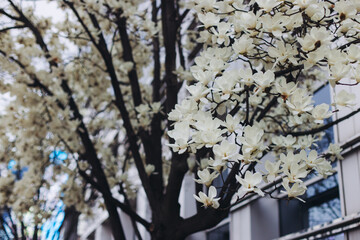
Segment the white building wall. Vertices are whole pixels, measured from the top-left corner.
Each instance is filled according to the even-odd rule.
[[[110,226],[108,225],[110,224],[104,223],[106,224],[101,224],[97,229],[96,227],[95,236],[94,240],[113,240],[113,238]]]
[[[194,175],[192,174],[186,174],[183,181],[181,191],[179,196],[180,210],[180,216],[184,218],[187,218],[192,216],[197,212],[195,199],[194,199],[193,195],[195,194],[195,188]],[[200,232],[191,235],[186,238],[186,240],[201,240],[206,239],[206,233],[204,232]]]
[[[250,205],[246,205],[236,211],[231,213],[230,218],[230,240],[240,240],[238,239],[250,240],[251,238],[251,207]]]
[[[146,196],[145,192],[142,187],[141,189],[139,189],[137,197],[137,208],[136,210],[139,215],[140,216],[145,219],[149,221],[150,221],[151,217],[151,211]],[[143,239],[143,240],[147,240],[151,238],[149,233],[148,232],[142,225],[138,223],[137,226],[141,235]]]
[[[279,212],[278,201],[274,199],[266,198],[261,198],[256,201],[252,203],[250,207],[251,209],[251,240],[262,240],[271,239],[275,238],[279,236],[279,228],[280,230],[279,224],[280,220],[279,219]]]
[[[345,216],[355,213],[360,212],[360,152],[357,148],[348,150],[343,156],[344,160],[340,161],[338,166],[340,190],[340,197],[342,204],[342,214]],[[359,137],[360,135],[360,112],[354,116],[342,122],[335,127],[336,130],[337,140],[339,144],[345,143]],[[354,110],[360,107],[360,85],[350,87],[348,86],[337,86],[334,95],[344,89],[349,92],[356,94],[357,100],[357,104],[354,109],[346,108],[341,108],[339,112],[336,115],[336,120],[350,113]],[[348,232],[346,235],[347,240],[356,240],[360,239],[360,229],[356,229]]]

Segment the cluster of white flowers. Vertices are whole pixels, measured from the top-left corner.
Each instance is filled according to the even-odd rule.
[[[236,1],[198,0],[188,6],[195,9],[200,22],[198,42],[203,44],[203,49],[195,60],[195,64],[189,70],[193,77],[186,87],[190,95],[175,107],[169,115],[169,120],[174,121],[173,129],[167,133],[175,142],[168,145],[179,154],[186,152],[195,154],[201,149],[207,149],[204,158],[208,158],[208,167],[198,172],[198,182],[209,188],[209,198],[201,192],[195,200],[203,202],[204,206],[218,208],[218,204],[212,182],[226,168],[237,173],[236,178],[240,186],[237,196],[241,197],[248,192],[255,192],[264,197],[265,193],[260,189],[261,183],[274,181],[279,175],[282,179],[282,185],[290,198],[297,197],[305,193],[306,189],[303,180],[311,172],[315,171],[324,177],[333,173],[330,160],[316,154],[316,141],[320,140],[323,135],[308,130],[317,128],[333,115],[329,104],[324,103],[314,106],[313,91],[314,87],[329,83],[334,88],[338,85],[356,85],[359,81],[358,73],[360,56],[359,52],[360,4],[357,0],[337,1],[297,1],[264,0]],[[355,105],[355,95],[343,90],[335,94],[333,107],[351,107]],[[264,155],[273,152],[276,161],[260,161]],[[265,164],[266,173],[255,172],[255,164]],[[328,152],[340,159],[339,151],[332,144]],[[296,132],[305,132],[296,136]]]
[[[42,191],[47,192],[52,184],[65,175],[70,179],[62,181],[62,185],[56,194],[57,200],[61,199],[68,206],[74,206],[83,213],[90,213],[85,203],[86,199],[82,189],[88,187],[80,175],[76,173],[76,166],[87,174],[91,171],[91,166],[84,157],[84,143],[77,133],[86,131],[80,125],[79,113],[86,127],[98,156],[102,161],[104,173],[111,188],[118,188],[121,182],[129,198],[136,197],[138,183],[134,184],[127,175],[132,165],[132,156],[125,157],[128,147],[118,142],[125,142],[126,133],[120,116],[114,104],[110,80],[101,54],[91,42],[88,35],[73,15],[67,16],[59,23],[53,23],[50,19],[35,15],[34,8],[22,6],[24,17],[39,30],[40,38],[44,39],[44,46],[39,47],[39,42],[29,26],[22,28],[13,35],[12,28],[0,32],[0,57],[1,69],[5,74],[1,73],[0,90],[1,94],[9,94],[11,101],[1,113],[1,134],[0,145],[7,151],[1,151],[0,169],[5,169],[10,159],[16,159],[19,170],[25,167],[29,169],[21,180],[15,181],[10,173],[8,177],[2,175],[0,179],[0,205],[9,205],[18,216],[29,212],[30,206],[41,206],[42,212],[32,214],[41,221],[45,220],[48,209],[44,210],[46,198]],[[137,32],[141,35],[130,34],[134,62],[124,61],[122,45],[115,43],[110,52],[114,60],[115,72],[119,79],[133,128],[137,132],[141,129],[148,129],[154,116],[163,115],[161,103],[152,99],[152,85],[140,83],[140,90],[143,104],[135,107],[132,97],[128,74],[137,65],[137,76],[142,79],[149,63],[151,49],[144,39],[151,39],[159,30],[149,16],[144,17],[139,8],[142,1],[95,1],[90,0],[85,2],[71,1],[78,10],[89,30],[97,42],[99,30],[93,27],[90,19],[85,16],[90,12],[101,16],[113,12],[123,9],[123,16],[128,16],[129,31]],[[99,24],[105,36],[113,36],[118,30],[114,19],[100,17]],[[68,158],[58,166],[52,166],[48,156],[56,149],[68,152]],[[1,13],[0,20],[6,24],[0,28],[20,24],[17,19],[9,19]],[[0,6],[11,15],[18,16],[19,12],[7,2]],[[117,150],[122,153],[115,157],[113,150],[117,144],[122,146]],[[74,101],[78,109],[78,114],[68,105]],[[150,164],[147,168],[148,175],[154,174]],[[58,1],[60,11],[64,6],[62,1]],[[21,5],[15,1],[16,7]],[[39,191],[42,196],[38,196]]]
[[[58,177],[67,176],[69,180],[63,182],[58,198],[82,211],[87,212],[82,191],[90,185],[82,175],[93,179],[92,185],[105,182],[112,191],[122,189],[129,198],[135,197],[139,180],[131,178],[135,159],[143,172],[142,181],[155,178],[162,173],[164,188],[170,169],[168,159],[178,154],[191,155],[187,160],[190,170],[197,172],[196,182],[207,187],[209,192],[200,191],[194,198],[206,207],[219,208],[223,196],[234,194],[240,199],[252,191],[264,197],[267,193],[261,187],[266,183],[274,183],[278,188],[283,187],[290,198],[297,198],[307,190],[303,181],[309,173],[316,172],[324,177],[333,173],[330,160],[341,159],[340,146],[330,145],[327,153],[318,155],[316,142],[322,139],[321,131],[311,131],[320,127],[337,111],[344,107],[355,107],[355,95],[345,90],[335,91],[334,102],[315,105],[313,97],[315,87],[328,84],[334,89],[339,85],[357,85],[360,81],[359,49],[360,3],[356,0],[341,0],[334,3],[327,0],[199,0],[180,2],[178,7],[186,6],[197,18],[199,27],[187,36],[180,36],[178,51],[193,50],[196,45],[204,47],[188,70],[184,64],[174,72],[183,82],[188,95],[170,112],[168,99],[177,96],[170,96],[167,66],[163,67],[164,42],[159,10],[152,18],[148,6],[141,1],[93,0],[76,1],[57,1],[67,15],[62,23],[52,24],[50,19],[35,16],[34,9],[25,7],[18,10],[10,4],[2,9],[0,20],[6,19],[0,33],[0,63],[6,74],[1,75],[0,92],[9,94],[12,100],[6,107],[0,121],[1,167],[5,168],[10,159],[16,159],[19,169],[29,167],[22,180],[16,181],[10,176],[0,178],[0,204],[11,204],[13,209],[20,214],[29,211],[30,205],[41,205],[45,200],[35,196],[39,189],[47,189]],[[48,156],[57,149],[70,153],[64,162],[53,167]],[[226,181],[225,171],[230,171],[230,183],[235,182],[231,188],[213,183],[216,178]],[[157,145],[164,144],[157,153],[153,153],[152,144],[143,144],[154,136]],[[163,167],[151,163],[152,154],[156,154]],[[152,55],[157,49],[159,54],[157,67]],[[272,154],[274,159],[264,161],[264,157]],[[258,171],[257,165],[262,164],[265,172]],[[45,174],[50,167],[53,171],[50,177]],[[128,49],[122,45],[128,37]],[[33,208],[37,216],[40,208]],[[178,35],[186,30],[179,28]]]

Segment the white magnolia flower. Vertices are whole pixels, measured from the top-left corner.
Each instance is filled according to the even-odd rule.
[[[200,82],[205,86],[211,81],[213,80],[215,74],[211,71],[195,71],[197,72],[193,72],[192,74],[195,79]]]
[[[283,154],[284,153],[280,154],[280,160],[282,163],[282,170],[287,169],[287,171],[290,171],[290,167],[292,163],[294,163],[298,164],[301,160],[306,158],[306,152],[305,155],[304,155],[301,150],[300,154],[294,154],[291,150],[287,155]]]
[[[356,13],[357,13],[357,9],[351,3],[344,1],[339,1],[335,3],[335,5],[334,10],[338,12],[339,16],[339,19],[342,21],[348,18],[351,18],[355,17]]]
[[[254,74],[253,76],[254,80],[259,87],[263,90],[271,86],[275,78],[274,72],[270,70],[268,70],[264,73],[260,72]]]
[[[352,78],[354,78],[358,84],[359,82],[360,84],[360,64],[358,64],[355,68],[351,69],[353,70],[352,73]]]
[[[252,70],[249,68],[245,68],[247,69],[240,69],[239,74],[241,77],[241,83],[242,81],[245,85],[250,86],[254,83],[254,80]]]
[[[330,143],[327,151],[330,154],[334,156],[330,159],[332,160],[336,160],[334,159],[336,158],[340,160],[343,160],[343,158],[341,154],[341,153],[343,149],[337,144]]]
[[[356,62],[360,60],[360,51],[359,46],[355,45],[350,45],[347,50],[347,57],[350,62]]]
[[[214,179],[220,175],[218,173],[214,171],[211,174],[210,171],[208,169],[204,169],[203,171],[199,170],[198,169],[197,174],[200,179],[194,179],[197,183],[201,184],[205,184],[208,188],[209,187]]]
[[[249,171],[248,170],[245,174],[245,176],[243,179],[240,175],[236,175],[236,180],[243,186],[239,189],[239,193],[237,194],[241,195],[244,191],[245,193],[250,192],[255,192],[261,196],[264,196],[264,192],[260,191],[262,190],[257,187],[262,181],[262,175],[259,173],[252,173]]]
[[[200,101],[207,102],[205,98],[205,97],[210,91],[209,89],[205,87],[202,83],[199,82],[194,85],[186,86],[186,88],[189,92],[191,94],[191,98],[195,101],[197,102]]]
[[[227,164],[227,162],[221,159],[215,159],[215,160],[211,158],[210,159],[208,162],[208,163],[210,166],[209,168],[216,170],[215,171],[220,173],[224,171],[227,167],[226,162]]]
[[[311,106],[312,101],[312,97],[308,95],[307,91],[304,89],[302,89],[298,88],[288,99],[286,102],[287,105],[294,115],[298,115],[304,112],[311,111],[313,108],[312,104]]]
[[[256,0],[256,1],[260,7],[261,8],[266,12],[270,12],[275,7],[279,4],[279,1],[275,0]]]
[[[229,114],[228,114],[224,123],[221,124],[225,127],[226,127],[228,132],[231,133],[232,133],[239,129],[241,125],[240,124],[240,120],[238,116],[236,116],[234,117]]]
[[[325,121],[323,120],[332,116],[331,110],[330,112],[329,110],[330,106],[328,104],[322,103],[324,104],[317,105],[312,111],[312,115],[316,121],[313,122],[321,124]]]
[[[289,186],[289,179],[285,178],[286,179],[283,179],[282,185],[285,189],[287,191],[280,191],[287,194],[289,198],[295,198],[303,202],[306,202],[297,196],[299,196],[303,195],[306,192],[307,188],[302,182],[297,182],[292,185],[292,187]]]
[[[216,0],[194,0],[195,4],[196,4],[194,8],[199,12],[203,11],[203,10],[207,12],[209,12],[213,10],[216,3]]]
[[[351,68],[350,69],[350,65],[338,63],[337,64],[331,67],[330,70],[330,76],[329,81],[330,85],[334,88],[336,84],[337,83],[342,79],[346,77],[349,73]]]
[[[281,94],[282,97],[284,101],[296,90],[297,86],[294,82],[291,82],[287,83],[286,79],[282,77],[275,84],[276,91]]]
[[[290,59],[289,60],[295,65],[297,64],[297,62],[293,56],[297,54],[297,51],[289,44],[285,45],[283,42],[279,42],[277,47],[269,47],[268,50],[268,55],[276,59],[274,66],[278,63],[284,64],[286,60]]]
[[[213,42],[215,42],[218,44],[223,44],[226,46],[228,46],[230,42],[230,38],[229,37],[231,34],[230,29],[231,31],[231,28],[230,23],[222,22],[220,22],[217,26],[217,28],[213,31],[214,33],[213,37],[212,35]]]
[[[316,0],[294,0],[293,3],[293,4],[298,6],[302,9],[306,9],[310,4],[312,4],[316,3]]]
[[[310,32],[302,39],[298,39],[298,41],[301,45],[303,50],[305,51],[309,51],[313,50],[322,46],[326,46],[330,43],[331,37],[331,36],[328,30],[324,27],[317,28],[315,27],[310,30]]]
[[[224,140],[220,143],[222,144],[218,144],[213,147],[213,151],[216,157],[221,159],[224,160],[232,159],[237,157],[239,151],[237,145],[226,140]]]
[[[171,147],[172,147],[175,152],[179,152],[179,154],[181,154],[185,152],[187,150],[189,138],[190,136],[190,127],[188,123],[186,122],[178,122],[174,124],[174,129],[168,132],[168,135],[176,141],[172,144],[166,144]]]
[[[318,156],[317,151],[313,150],[309,153],[309,154],[307,158],[306,159],[306,163],[309,168],[313,168],[315,167],[323,161],[325,161],[325,159],[323,158],[318,158]]]
[[[201,13],[199,14],[198,15],[199,20],[203,23],[205,28],[207,29],[213,26],[217,26],[220,21],[220,17],[217,15],[211,12],[208,12],[204,14]]]
[[[332,167],[331,163],[328,160],[327,162],[324,158],[324,160],[317,164],[316,169],[319,174],[324,178],[326,178],[334,173],[335,171]]]
[[[237,12],[235,13],[235,17],[236,21],[234,21],[234,27],[236,32],[240,32],[243,30],[251,30],[256,28],[257,23],[259,16],[261,13],[259,10],[258,13],[255,15],[252,11],[250,12]]]
[[[243,153],[251,153],[257,150],[264,150],[265,148],[262,143],[261,139],[264,133],[264,130],[263,130],[258,127],[254,125],[255,126],[246,126],[244,130],[244,137],[239,137],[240,142],[243,144],[242,149]]]
[[[300,164],[296,162],[292,162],[288,168],[284,168],[283,171],[291,183],[296,182],[302,182],[301,178],[305,178],[307,176],[308,172],[306,164]]]
[[[256,162],[254,161],[258,162],[258,159],[256,157],[256,153],[255,156],[249,152],[245,152],[241,155],[239,155],[239,160],[244,164],[248,164],[252,162]]]
[[[198,194],[200,196],[193,195],[196,200],[201,203],[203,203],[203,205],[205,208],[210,207],[217,209],[219,206],[219,202],[217,201],[221,198],[215,198],[217,194],[216,188],[214,186],[210,186],[208,193],[208,195],[200,191]]]
[[[236,86],[238,82],[236,78],[233,76],[237,76],[232,72],[227,72],[220,77],[216,78],[215,82],[215,86],[213,89],[214,92],[221,92],[221,99],[225,100],[229,98],[231,94],[238,92],[243,89],[236,87]]]
[[[336,94],[335,99],[335,103],[338,106],[352,106],[356,105],[355,102],[356,97],[355,94],[351,93],[346,92],[348,91],[342,90],[340,92]]]
[[[270,162],[268,159],[265,163],[265,168],[268,172],[268,173],[266,177],[267,181],[270,182],[274,181],[275,179],[281,171],[279,170],[281,162],[279,161],[274,162]]]
[[[289,18],[284,17],[283,14],[277,12],[276,14],[272,16],[270,15],[265,15],[261,17],[262,26],[265,31],[270,33],[275,36],[275,37],[280,38],[283,33],[282,32],[284,29],[283,25],[284,26],[289,20]]]
[[[253,39],[245,35],[245,36],[242,37],[238,39],[235,39],[235,40],[231,47],[232,47],[235,52],[235,53],[240,54],[246,54],[248,53],[255,47],[253,43]]]

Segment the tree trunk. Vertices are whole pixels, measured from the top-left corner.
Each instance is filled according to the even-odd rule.
[[[221,209],[223,210],[209,208],[207,209],[203,209],[193,216],[189,218],[185,219],[179,217],[173,216],[169,216],[159,221],[162,221],[158,223],[154,222],[154,230],[151,234],[151,239],[154,240],[169,240],[167,239],[176,240],[182,240],[194,233],[198,232],[214,227],[227,217],[229,213],[229,209]]]
[[[174,228],[163,228],[164,226],[162,228],[156,231],[151,234],[151,239],[154,240],[169,240],[167,239],[176,240],[181,240],[185,239],[186,236],[183,236],[179,230]]]
[[[62,224],[60,231],[60,235],[61,235],[63,240],[75,240],[78,238],[77,234],[77,230],[78,220],[80,213],[77,211],[76,210],[74,206],[72,206],[70,207],[65,209],[65,218]]]
[[[114,240],[126,240],[125,236],[121,222],[119,214],[117,210],[117,207],[110,201],[105,198],[104,198],[107,211],[108,211],[110,224]]]

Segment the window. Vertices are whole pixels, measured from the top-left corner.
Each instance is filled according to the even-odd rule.
[[[313,97],[314,103],[314,105],[318,105],[324,103],[331,105],[330,88],[329,84],[319,88],[316,92]],[[325,129],[325,134],[321,140],[317,142],[318,148],[317,146],[317,150],[320,154],[321,153],[328,149],[329,144],[334,142],[334,131],[332,127],[326,130]],[[333,119],[329,118],[324,120],[324,124],[326,124],[332,121],[332,120]]]
[[[295,200],[289,201],[285,199],[279,201],[280,217],[280,231],[281,235],[284,235],[295,232],[327,222],[331,221],[334,219],[341,217],[341,208],[337,178],[337,174],[334,175],[308,186],[308,190],[305,196],[301,197],[307,202],[305,203]],[[337,240],[342,238],[334,238]]]
[[[308,186],[308,189],[305,195],[300,197],[306,201],[305,203],[295,200],[289,201],[285,199],[279,201],[280,219],[280,232],[281,236],[296,232],[318,225],[328,222],[341,217],[341,205],[339,195],[339,191],[337,177],[337,173],[325,179],[320,180]],[[328,84],[318,89],[313,98],[315,106],[316,105],[323,103],[331,104],[330,93],[330,88]],[[333,128],[330,128],[325,131],[325,134],[321,140],[317,142],[316,150],[321,153],[327,150],[329,144],[334,142],[334,135]],[[344,239],[343,233],[338,235],[325,238],[321,238],[325,240],[340,240]],[[308,180],[316,176],[316,174],[309,174],[306,180]],[[325,120],[324,125],[332,121],[331,118]],[[332,165],[335,166],[336,162]]]

